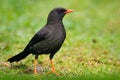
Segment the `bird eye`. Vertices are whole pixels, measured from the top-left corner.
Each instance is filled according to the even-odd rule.
[[[59,9],[58,11],[59,13],[63,13],[67,10],[63,9]]]

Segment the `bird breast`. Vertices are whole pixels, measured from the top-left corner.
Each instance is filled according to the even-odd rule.
[[[38,43],[34,45],[32,50],[35,50],[32,52],[42,54],[47,54],[55,52],[59,50],[65,39],[66,35],[66,33],[64,29],[62,29],[50,28],[44,40],[39,42]]]

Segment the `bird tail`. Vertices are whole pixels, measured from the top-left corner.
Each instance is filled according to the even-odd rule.
[[[23,59],[29,55],[30,53],[24,51],[12,57],[7,60],[8,61],[11,63],[12,62],[17,62]]]

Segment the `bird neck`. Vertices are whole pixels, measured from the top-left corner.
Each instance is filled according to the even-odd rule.
[[[51,24],[52,22],[52,24],[57,23],[62,23],[62,21],[63,17],[57,16],[50,14],[49,13],[47,20],[47,24]]]
[[[62,20],[56,19],[51,19],[53,18],[49,19],[48,17],[47,24],[53,24],[58,23],[62,23]]]

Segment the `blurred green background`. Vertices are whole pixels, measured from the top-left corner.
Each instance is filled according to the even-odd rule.
[[[86,80],[99,78],[96,80],[100,80],[105,78],[105,80],[110,80],[110,78],[114,80],[120,78],[119,74],[120,72],[120,17],[120,0],[68,0],[70,1],[62,0],[28,0],[0,0],[0,65],[0,75],[1,73],[0,79],[9,80],[10,78],[13,80],[17,78],[20,80],[24,80],[29,79],[33,80],[36,79],[41,79],[46,80],[46,77],[52,80],[56,79],[60,79],[73,80],[76,76],[76,80],[81,80],[79,79]],[[15,63],[15,65],[21,66],[19,67],[16,72],[16,68],[6,67],[1,64],[8,59],[10,57],[22,51],[34,34],[46,24],[46,20],[49,12],[56,7],[64,7],[68,9],[72,9],[75,11],[74,12],[65,16],[63,22],[67,32],[67,37],[65,42],[61,49],[54,57],[55,67],[57,70],[61,75],[61,77],[54,77],[54,75],[47,75],[47,73],[44,73],[44,75],[40,75],[36,76],[33,75],[28,73],[24,73],[24,70],[26,70],[32,65],[34,58],[34,56],[32,56],[28,57],[19,63]],[[39,57],[39,64],[43,65],[43,69],[47,67],[47,71],[49,71],[49,67],[47,66],[50,66],[48,56],[44,55]],[[24,74],[16,77],[16,75],[21,73]],[[23,79],[19,76],[25,77]],[[14,73],[15,76],[11,77]],[[33,76],[29,77],[28,74]],[[5,77],[7,73],[8,77]],[[107,78],[106,77],[106,76],[111,76]],[[67,75],[68,77],[65,76]]]

